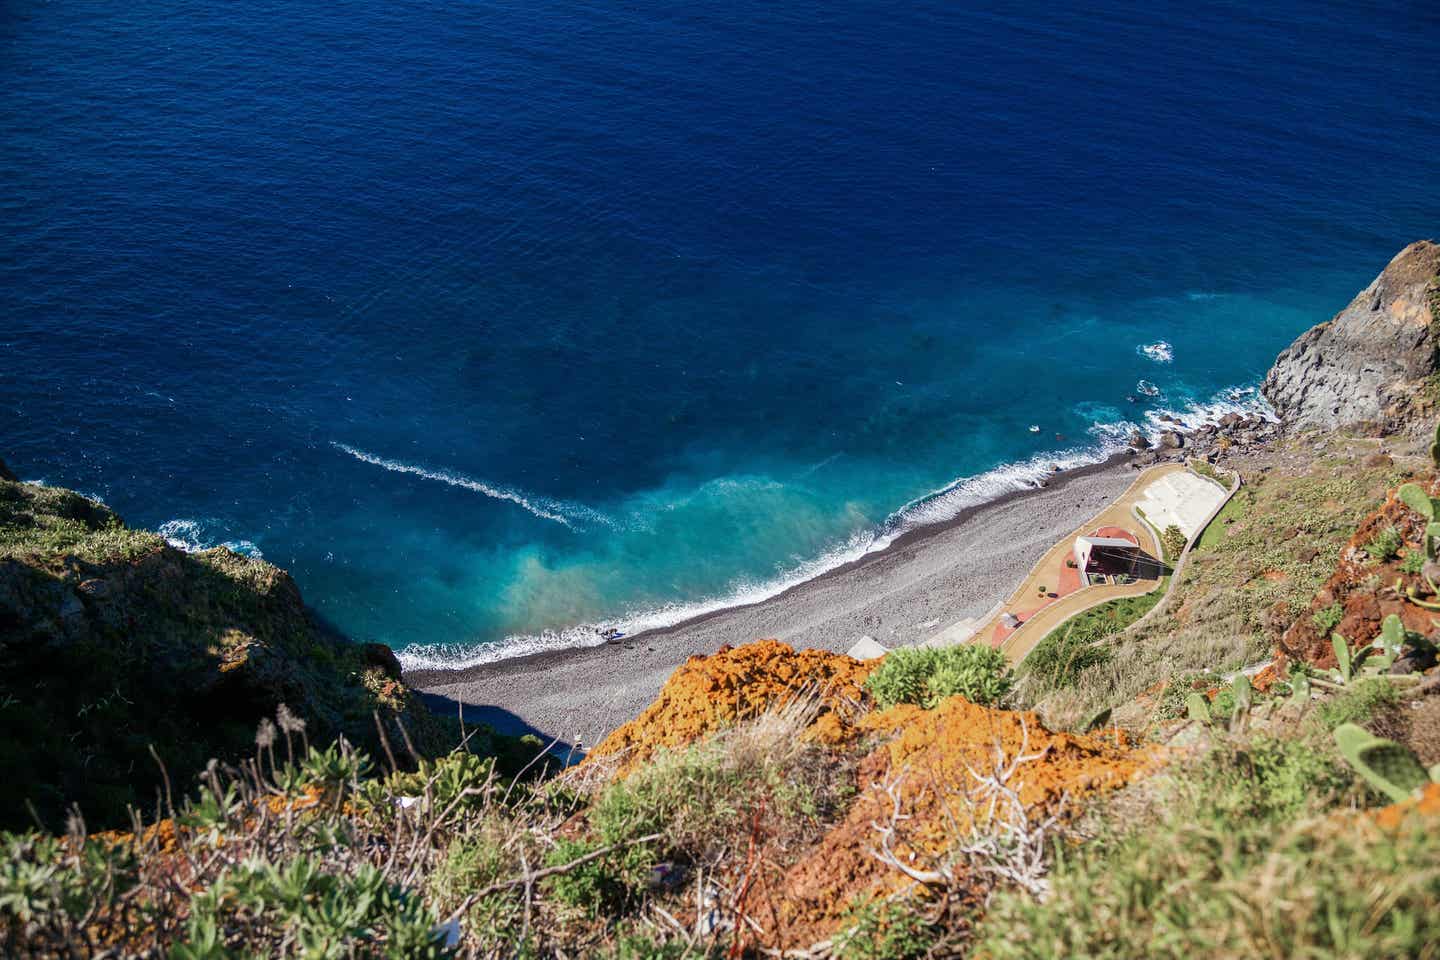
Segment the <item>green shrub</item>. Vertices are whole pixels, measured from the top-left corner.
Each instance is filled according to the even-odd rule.
[[[1399,705],[1400,695],[1396,687],[1383,677],[1361,678],[1348,685],[1334,697],[1321,705],[1318,714],[1325,726],[1332,730],[1345,723],[1352,723],[1363,726],[1378,715]]]
[[[1400,533],[1392,526],[1387,526],[1376,534],[1363,548],[1372,559],[1380,561],[1387,561],[1397,556],[1403,543]]]
[[[476,822],[470,832],[452,839],[441,862],[427,880],[426,892],[442,915],[447,915],[460,907],[467,897],[475,891],[522,873],[515,854],[506,847],[506,840],[523,831],[523,827],[488,818]],[[514,934],[522,919],[523,905],[513,896],[496,895],[482,899],[470,906],[464,920],[472,936],[483,943],[506,943],[513,940]]]
[[[997,960],[1079,957],[1127,960],[1131,958],[1250,957],[1420,957],[1440,939],[1440,870],[1440,835],[1426,829],[1381,830],[1366,818],[1315,816],[1351,794],[1355,781],[1322,750],[1302,741],[1262,739],[1236,747],[1222,746],[1188,778],[1179,779],[1156,820],[1142,820],[1118,837],[1092,842],[1057,860],[1045,904],[1015,890],[1002,891],[992,901],[978,935],[977,955]]]
[[[840,960],[909,960],[926,956],[935,941],[935,931],[913,903],[905,899],[891,900],[870,899],[849,907],[841,919],[840,932],[834,937],[835,955]]]
[[[1221,685],[1215,696],[1210,702],[1210,713],[1213,718],[1227,719],[1235,713],[1236,701],[1234,692],[1229,686]]]
[[[1161,545],[1167,561],[1178,559],[1187,544],[1188,540],[1182,530],[1175,523],[1167,526],[1161,535]]]
[[[129,890],[134,882],[137,863],[129,848],[105,848],[97,844],[86,844],[79,852],[67,851],[60,840],[34,833],[18,834],[2,833],[0,837],[0,947],[8,944],[3,935],[10,922],[17,921],[23,925],[52,926],[60,916],[72,923],[78,922],[107,889]]]
[[[998,649],[978,644],[963,644],[939,649],[925,648],[901,648],[888,653],[880,665],[866,680],[866,689],[882,708],[901,703],[918,704],[929,709],[946,697],[960,695],[977,704],[990,705],[999,701],[1009,691],[1013,681],[1005,656]]]
[[[647,882],[653,857],[639,846],[631,846],[596,858],[566,872],[554,875],[543,881],[548,891],[560,902],[584,911],[592,917],[621,912],[632,902]],[[560,866],[570,863],[608,845],[603,841],[561,839],[545,858],[545,866]]]
[[[929,710],[948,697],[959,695],[973,703],[984,705],[994,704],[1001,700],[1011,688],[1013,680],[1005,655],[998,649],[984,645],[967,644],[941,650],[937,663],[926,684],[926,695],[923,705]]]
[[[1400,563],[1399,568],[1402,572],[1410,574],[1421,574],[1426,560],[1423,551],[1410,549],[1406,551],[1405,555]]]
[[[1317,632],[1323,637],[1328,636],[1338,625],[1344,617],[1343,607],[1338,603],[1333,603],[1328,606],[1316,611],[1312,616],[1312,622]]]
[[[902,647],[888,653],[881,662],[880,666],[869,675],[865,684],[866,689],[882,708],[901,703],[919,703],[924,699],[929,678],[934,670],[939,651],[931,648]]]
[[[395,796],[423,797],[428,788],[431,806],[442,811],[459,800],[462,806],[480,807],[488,801],[497,784],[496,761],[494,757],[480,757],[464,751],[456,751],[436,760],[423,760],[414,772],[398,771],[382,780],[369,780],[361,784],[360,799],[368,806],[387,806]]]
[[[1228,818],[1266,819],[1278,822],[1287,822],[1323,808],[1340,796],[1355,789],[1355,779],[1333,751],[1301,740],[1259,736],[1245,744],[1217,746],[1198,769],[1196,779],[1205,793],[1207,809]]]
[[[245,926],[250,941],[297,944],[305,957],[338,958],[353,955],[358,946],[383,942],[385,955],[398,958],[439,958],[454,955],[440,941],[435,930],[436,918],[418,897],[387,882],[379,869],[365,862],[344,872],[331,872],[322,861],[302,855],[277,863],[251,859],[226,871],[207,889],[193,896],[184,939],[171,953],[178,960],[197,960],[229,956],[222,948],[227,926]]]

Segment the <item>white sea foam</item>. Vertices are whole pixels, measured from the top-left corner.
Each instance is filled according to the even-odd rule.
[[[92,492],[81,490],[75,490],[76,493],[103,506],[108,506],[108,504],[102,495]],[[21,483],[44,487],[50,486],[44,478],[40,478],[30,479],[20,478]]]
[[[1154,444],[1163,430],[1192,430],[1231,413],[1275,419],[1268,405],[1253,387],[1226,389],[1207,402],[1194,402],[1180,408],[1146,411],[1142,421],[1114,420],[1094,423],[1090,428],[1091,443],[1003,465],[978,475],[958,479],[899,508],[876,530],[858,532],[815,558],[792,567],[773,579],[739,581],[721,596],[629,612],[610,619],[534,634],[514,635],[481,644],[413,644],[396,652],[406,669],[459,669],[546,651],[594,646],[605,642],[611,630],[630,635],[653,629],[661,629],[721,610],[762,602],[838,567],[884,549],[911,530],[952,520],[965,510],[1015,492],[1036,488],[1057,472],[1097,463],[1128,449],[1131,433],[1138,430]]]
[[[172,519],[161,524],[157,531],[172,547],[188,552],[196,552],[207,548],[209,544],[204,543],[201,538],[201,525],[199,521],[188,519]]]
[[[1161,391],[1157,386],[1148,380],[1142,379],[1137,384],[1136,388],[1137,392],[1145,396],[1152,397],[1160,396]]]
[[[397,473],[407,474],[469,490],[497,500],[513,503],[535,516],[561,524],[575,530],[576,523],[588,521],[613,525],[611,518],[584,506],[526,494],[442,469],[430,469],[385,458],[333,440],[331,445],[363,462]]]
[[[229,539],[217,541],[210,530],[218,521],[181,518],[167,521],[157,528],[157,532],[173,547],[189,553],[199,552],[221,546],[253,559],[263,559],[263,554],[253,541],[246,539]]]
[[[1171,363],[1174,358],[1172,345],[1164,340],[1160,340],[1149,344],[1144,344],[1137,347],[1137,352],[1158,363]]]

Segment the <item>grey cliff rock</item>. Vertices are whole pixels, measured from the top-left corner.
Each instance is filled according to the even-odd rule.
[[[1436,371],[1440,334],[1440,244],[1421,240],[1402,249],[1371,284],[1331,320],[1311,328],[1280,354],[1265,380],[1261,391],[1288,427],[1328,429],[1371,422],[1385,430],[1399,430],[1429,407],[1428,380]]]

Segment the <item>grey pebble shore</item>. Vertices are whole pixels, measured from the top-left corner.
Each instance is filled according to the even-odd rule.
[[[588,648],[554,651],[457,670],[416,670],[405,675],[435,710],[453,714],[462,703],[466,720],[489,723],[502,732],[532,731],[567,746],[593,746],[610,730],[639,714],[657,695],[668,676],[689,657],[762,638],[776,638],[795,646],[843,652],[865,634],[890,647],[919,642],[961,618],[980,616],[1009,594],[1046,550],[1124,491],[1136,475],[1121,456],[1106,462],[1054,475],[1045,487],[1018,492],[969,509],[951,521],[910,532],[885,549],[814,578],[760,603],[722,610],[690,621]]]

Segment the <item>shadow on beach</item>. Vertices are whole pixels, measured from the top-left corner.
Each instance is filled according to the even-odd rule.
[[[545,746],[546,752],[564,762],[567,766],[581,761],[585,755],[581,747],[555,737],[528,723],[515,713],[496,705],[464,703],[443,694],[420,692],[420,697],[425,706],[432,712],[442,716],[451,717],[459,716],[468,729],[483,724],[498,734],[516,737],[529,735],[538,738]]]

